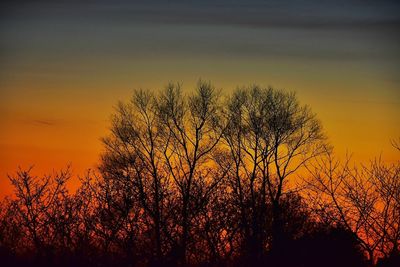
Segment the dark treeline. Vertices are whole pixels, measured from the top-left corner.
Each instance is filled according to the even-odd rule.
[[[112,118],[109,135],[103,139],[104,149],[98,169],[80,178],[81,184],[75,193],[70,193],[65,185],[71,176],[70,168],[44,177],[32,176],[30,170],[19,170],[9,178],[15,190],[14,196],[4,199],[0,206],[0,258],[2,266],[291,266],[399,266],[400,230],[400,163],[389,164],[376,160],[360,167],[352,166],[348,160],[339,162],[333,155],[316,117],[309,107],[301,105],[293,93],[255,86],[236,90],[229,97],[223,98],[209,83],[199,82],[195,92],[184,96],[179,85],[171,84],[161,91],[153,92],[136,90],[129,102],[118,104]]]

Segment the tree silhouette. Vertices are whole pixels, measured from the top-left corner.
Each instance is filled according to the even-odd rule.
[[[15,176],[8,176],[15,189],[15,193],[16,199],[12,201],[10,207],[14,213],[13,222],[19,224],[20,238],[24,243],[18,244],[17,250],[21,251],[33,249],[36,263],[40,263],[45,259],[49,259],[56,250],[65,250],[69,248],[68,239],[69,232],[67,228],[69,226],[68,221],[68,214],[69,210],[68,203],[68,193],[65,184],[70,177],[70,173],[69,168],[53,175],[48,175],[41,178],[30,174],[31,168],[25,171],[19,169]]]
[[[169,181],[161,167],[164,145],[161,138],[155,100],[152,95],[141,90],[136,92],[128,104],[119,103],[112,121],[111,136],[103,139],[107,151],[102,155],[102,162],[100,169],[105,179],[104,183],[114,185],[109,188],[111,194],[117,194],[118,198],[112,197],[109,201],[120,201],[118,205],[123,217],[129,217],[132,210],[138,207],[144,211],[144,216],[139,215],[144,223],[149,230],[151,247],[154,248],[154,256],[157,262],[162,259],[166,245],[164,241],[163,226],[166,222],[167,206],[169,191]]]
[[[311,169],[312,178],[308,180],[309,190],[312,201],[318,205],[316,209],[324,219],[336,224],[344,225],[347,230],[355,234],[364,250],[367,254],[371,264],[375,263],[377,258],[382,257],[387,258],[398,253],[400,246],[400,167],[399,162],[391,164],[385,164],[379,160],[373,160],[369,166],[351,167],[349,158],[342,164],[331,153],[327,153],[325,157],[320,158]]]
[[[137,203],[151,221],[147,226],[154,235],[149,237],[153,245],[156,262],[162,262],[164,257],[168,256],[184,265],[188,257],[187,252],[190,245],[192,222],[204,208],[212,192],[222,177],[220,173],[206,164],[212,164],[211,154],[221,138],[222,133],[218,129],[220,104],[214,89],[209,83],[199,82],[196,92],[188,97],[183,96],[179,85],[169,84],[159,95],[155,96],[142,90],[135,91],[129,104],[119,104],[113,118],[112,135],[104,140],[107,152],[103,155],[101,169],[106,183],[114,183],[116,191],[122,189],[121,196],[125,203]],[[126,214],[134,207],[126,206]],[[175,194],[174,199],[169,196]]]
[[[228,127],[224,133],[224,140],[229,149],[229,160],[233,163],[226,165],[229,169],[232,198],[239,211],[238,217],[243,233],[243,241],[254,259],[261,256],[267,244],[266,222],[268,221],[266,210],[267,205],[271,206],[272,225],[271,234],[272,242],[268,246],[275,246],[276,250],[280,250],[285,241],[284,224],[282,214],[281,199],[286,190],[291,190],[288,180],[292,174],[302,167],[311,159],[323,152],[324,144],[324,137],[321,131],[321,127],[315,116],[307,106],[300,106],[294,94],[270,88],[261,88],[257,86],[253,86],[246,89],[238,89],[229,100],[227,106]]]
[[[79,178],[80,186],[75,192],[69,192],[66,185],[71,176],[70,168],[39,177],[32,175],[31,167],[26,170],[19,169],[9,179],[15,190],[14,194],[0,202],[0,261],[6,266],[280,266],[397,266],[399,261],[400,213],[399,162],[388,164],[376,158],[367,165],[351,166],[349,158],[342,163],[335,159],[323,133],[321,125],[309,107],[300,104],[295,94],[281,90],[252,86],[238,89],[225,97],[208,82],[199,81],[194,91],[185,94],[180,85],[171,83],[162,90],[156,91],[135,90],[130,101],[118,103],[112,116],[109,134],[102,139],[104,147],[98,167]],[[398,150],[398,142],[393,141],[393,146]]]

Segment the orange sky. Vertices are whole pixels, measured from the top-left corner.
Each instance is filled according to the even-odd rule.
[[[24,168],[35,164],[34,173],[43,174],[62,168],[71,163],[75,175],[82,175],[86,169],[95,167],[102,148],[100,138],[107,134],[109,118],[118,99],[129,99],[132,86],[126,85],[109,84],[109,87],[120,88],[93,99],[90,94],[78,98],[72,91],[70,96],[66,87],[64,96],[48,93],[43,94],[43,98],[36,98],[37,103],[32,103],[33,96],[20,99],[13,103],[10,96],[10,101],[2,105],[0,121],[3,129],[0,133],[0,195],[8,194],[11,190],[5,173],[14,173],[18,165]],[[390,146],[390,139],[399,136],[400,130],[398,119],[399,111],[398,106],[389,102],[368,102],[344,100],[334,93],[325,94],[308,92],[309,87],[305,82],[296,86],[298,95],[302,102],[309,104],[318,115],[330,140],[340,155],[344,155],[348,151],[353,153],[354,159],[365,161],[381,154],[385,160],[398,160],[398,155]],[[246,77],[241,81],[228,82],[221,79],[213,84],[225,88],[223,92],[229,93],[236,84],[246,84]],[[195,76],[180,80],[190,89],[196,84]],[[268,83],[260,78],[260,84],[275,84],[280,87],[287,88],[295,88],[283,82]],[[147,85],[143,83],[140,87],[161,88],[165,82],[155,82]],[[105,86],[99,83],[99,88]],[[132,84],[138,83],[132,80]]]
[[[226,95],[236,87],[255,83],[295,91],[303,104],[309,104],[319,117],[330,140],[339,155],[352,151],[354,159],[364,161],[380,155],[387,160],[398,160],[399,156],[390,145],[390,140],[400,137],[400,119],[399,40],[395,36],[397,25],[390,24],[399,6],[371,4],[360,7],[355,1],[349,1],[343,6],[322,7],[318,4],[306,7],[264,6],[241,5],[232,7],[225,3],[212,8],[191,3],[184,6],[131,6],[127,2],[111,9],[107,4],[96,6],[80,6],[77,1],[72,7],[66,0],[54,5],[42,0],[38,5],[9,4],[0,22],[0,196],[11,192],[6,174],[15,172],[17,166],[26,167],[35,164],[34,173],[47,173],[71,163],[75,175],[83,174],[85,169],[95,167],[101,150],[100,138],[107,134],[109,116],[118,100],[128,99],[133,88],[160,88],[170,81],[181,82],[186,90],[193,88],[199,78],[209,80]]]

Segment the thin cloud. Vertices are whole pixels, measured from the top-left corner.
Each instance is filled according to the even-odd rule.
[[[39,125],[50,126],[54,126],[56,124],[55,121],[50,120],[46,120],[36,119],[32,121],[34,124]]]

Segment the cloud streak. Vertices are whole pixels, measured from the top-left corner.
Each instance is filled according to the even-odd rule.
[[[32,121],[35,125],[48,126],[54,126],[56,124],[55,121],[49,120],[36,119]]]

